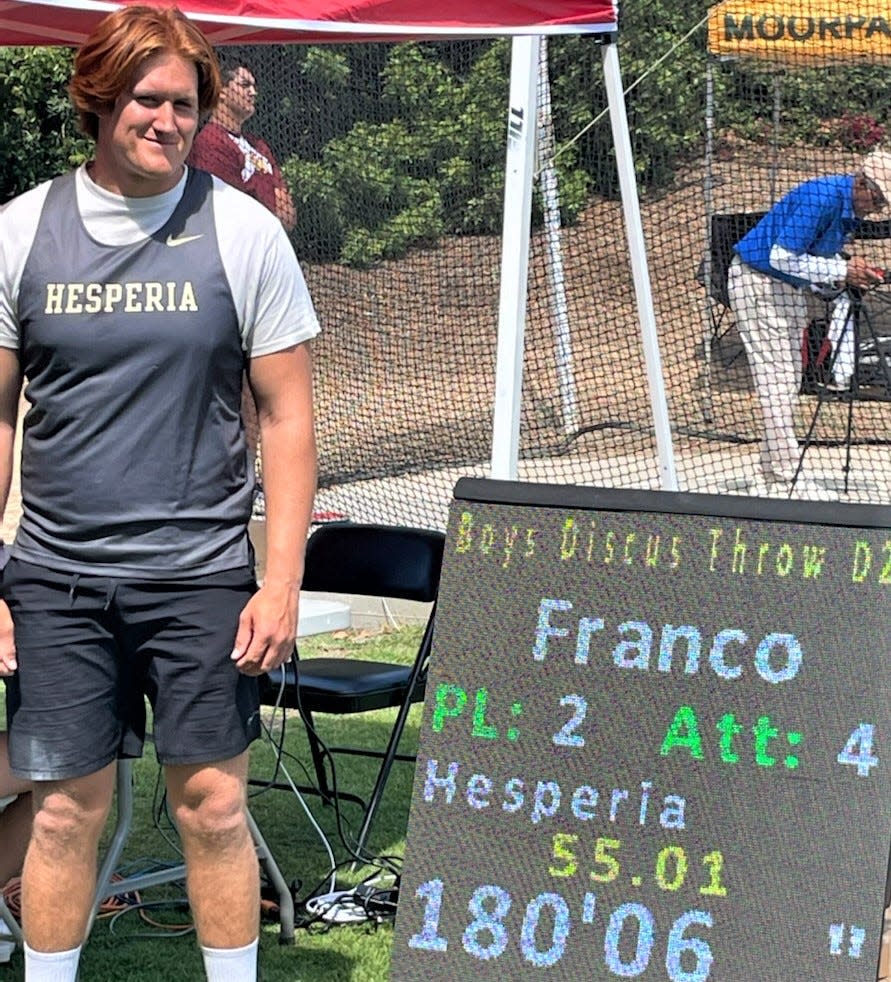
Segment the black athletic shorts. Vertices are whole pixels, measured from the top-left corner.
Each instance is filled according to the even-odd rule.
[[[141,756],[146,730],[145,695],[153,707],[152,732],[158,758],[164,764],[210,763],[236,757],[259,735],[259,703],[257,679],[240,673],[231,659],[240,612],[257,587],[251,569],[232,570],[183,581],[153,582],[67,574],[13,559],[3,571],[0,593],[10,608],[14,623],[18,671],[6,680],[10,763],[15,774],[36,780],[55,780],[92,774],[117,758]]]

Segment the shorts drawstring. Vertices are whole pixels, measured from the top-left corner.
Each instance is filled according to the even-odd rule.
[[[103,607],[103,611],[108,611],[113,603],[116,593],[117,583],[112,581],[107,583]],[[76,573],[72,575],[69,588],[69,601],[72,606],[74,604],[78,585],[80,578],[80,574]]]

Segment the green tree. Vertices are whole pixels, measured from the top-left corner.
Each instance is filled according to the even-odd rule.
[[[510,45],[504,39],[471,44],[409,43],[388,46],[377,80],[379,87],[367,106],[372,116],[354,120],[347,129],[330,140],[312,160],[296,154],[283,167],[302,217],[294,236],[299,254],[308,258],[335,259],[361,266],[401,255],[412,246],[431,243],[442,234],[497,233],[501,224]],[[563,216],[571,221],[583,205],[588,181],[576,164],[574,153],[568,153],[557,163],[564,179]]]
[[[5,200],[28,189],[43,180],[56,176],[87,158],[92,143],[77,130],[76,118],[68,100],[66,88],[71,70],[71,53],[68,49],[41,47],[0,47],[0,146],[5,147],[0,159],[0,200]]]

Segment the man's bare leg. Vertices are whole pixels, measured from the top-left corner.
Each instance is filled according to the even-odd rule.
[[[95,774],[63,781],[35,782],[32,793],[34,797],[34,816],[31,839],[24,863],[22,882],[22,923],[24,936],[29,947],[39,952],[61,952],[79,947],[83,942],[96,891],[98,842],[109,810],[113,794],[115,767],[113,762]]]
[[[246,752],[234,759],[205,765],[170,765],[166,767],[168,795],[182,841],[187,873],[187,889],[199,943],[207,948],[226,949],[245,947],[257,939],[259,930],[259,865],[246,820],[248,756]]]

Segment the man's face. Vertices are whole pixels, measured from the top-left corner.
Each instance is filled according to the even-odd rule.
[[[171,189],[181,177],[185,159],[191,148],[198,124],[198,74],[194,63],[172,53],[159,53],[148,58],[140,65],[129,87],[120,94],[111,112],[99,115],[99,131],[93,177],[101,186],[126,196],[140,197],[158,194]]]
[[[243,123],[255,113],[256,83],[253,75],[246,67],[238,67],[234,73],[231,79],[222,89],[220,98],[230,113],[239,123]]]
[[[884,210],[888,204],[878,184],[861,173],[856,176],[854,184],[853,205],[855,214],[861,218],[873,213]]]

